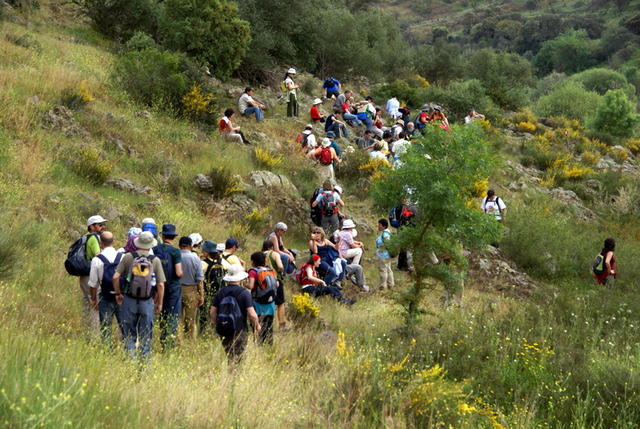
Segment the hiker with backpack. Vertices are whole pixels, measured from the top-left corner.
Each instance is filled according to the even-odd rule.
[[[197,254],[192,252],[192,241],[190,237],[181,237],[179,241],[179,246],[181,254],[181,262],[183,274],[180,280],[182,299],[180,317],[180,334],[185,331],[187,338],[194,340],[197,335],[196,316],[198,308],[202,306],[204,302],[204,286],[203,282],[204,278],[201,261]]]
[[[97,214],[88,218],[87,223],[87,233],[75,241],[70,247],[64,264],[67,271],[70,275],[79,277],[79,287],[82,294],[83,313],[84,323],[87,334],[91,337],[93,332],[98,332],[99,320],[98,312],[93,307],[91,303],[91,288],[89,284],[90,277],[91,261],[100,251],[99,235],[105,230],[107,220]]]
[[[317,148],[317,143],[315,135],[313,133],[313,125],[307,124],[302,132],[297,136],[296,141],[305,152],[306,154],[310,150]]]
[[[501,198],[496,195],[494,189],[490,189],[487,191],[487,195],[482,202],[481,209],[484,213],[494,217],[498,222],[504,223],[507,208],[505,204]]]
[[[136,248],[135,252],[126,253],[121,260],[112,279],[114,293],[116,301],[120,308],[120,313],[124,334],[125,350],[134,361],[138,355],[135,344],[139,344],[142,357],[149,359],[151,351],[154,314],[158,314],[162,311],[165,279],[164,273],[160,258],[149,254],[149,249],[157,245],[157,241],[149,231],[144,231],[134,241]]]
[[[278,284],[275,298],[276,314],[280,329],[285,330],[287,324],[285,304],[285,292],[284,288],[285,276],[284,266],[280,254],[274,251],[273,248],[274,244],[269,238],[263,241],[262,251],[265,256],[267,266],[271,267],[276,272]]]
[[[392,262],[392,255],[386,247],[386,243],[391,239],[391,233],[387,219],[381,218],[383,219],[379,219],[377,228],[380,233],[376,239],[376,252],[377,262],[380,280],[380,290],[393,289],[395,284],[393,271],[391,266]]]
[[[224,249],[224,244],[219,248],[218,244],[209,240],[204,240],[202,247],[203,258],[202,261],[203,265],[204,287],[204,307],[200,307],[198,311],[199,330],[202,336],[208,330],[209,326],[209,312],[208,310],[215,295],[223,285],[222,279],[225,275],[225,271],[222,265],[221,253]]]
[[[265,254],[261,251],[255,252],[251,255],[252,268],[248,272],[248,288],[251,292],[254,308],[258,317],[261,329],[257,339],[258,344],[273,344],[273,322],[276,310],[275,302],[277,290],[277,274],[273,268],[267,266]]]
[[[295,270],[295,260],[297,252],[289,250],[284,246],[283,237],[289,227],[283,222],[278,222],[275,226],[273,232],[268,235],[267,239],[271,241],[273,245],[273,251],[279,254],[281,259],[285,274],[292,274]]]
[[[111,335],[113,318],[115,317],[120,331],[122,334],[122,326],[119,308],[116,302],[115,295],[113,289],[113,276],[120,261],[123,255],[122,253],[118,253],[113,246],[114,240],[113,234],[108,231],[103,231],[100,236],[100,241],[101,251],[91,261],[91,266],[89,280],[88,284],[90,288],[91,299],[91,303],[94,310],[98,311],[99,317],[101,338],[104,344],[112,349],[113,345]]]
[[[323,191],[319,193],[312,205],[312,207],[319,207],[321,212],[321,225],[323,230],[330,234],[339,229],[340,220],[338,215],[340,206],[344,207],[344,202],[341,198],[339,193],[334,190],[333,182],[330,180],[325,180],[323,184]]]
[[[326,99],[335,98],[339,96],[341,88],[341,82],[333,77],[328,77],[323,83],[322,90],[323,88],[324,95]]]
[[[321,258],[318,254],[314,254],[310,258],[301,268],[297,276],[297,282],[302,286],[302,292],[318,297],[326,295],[329,295],[340,302],[350,305],[354,304],[357,301],[342,296],[340,288],[332,285],[328,285],[325,281],[319,278],[316,270],[321,264]]]
[[[265,105],[257,101],[253,97],[254,92],[252,87],[246,87],[243,93],[240,97],[238,103],[239,111],[242,116],[247,116],[255,113],[255,117],[258,122],[263,120],[264,118],[263,110],[267,108]]]
[[[416,129],[420,131],[424,130],[428,124],[431,120],[429,113],[431,109],[431,105],[425,104],[421,109],[420,114],[419,112],[414,121]]]
[[[603,247],[601,251],[596,257],[593,264],[593,271],[597,284],[604,285],[611,285],[613,281],[617,276],[617,268],[616,259],[614,254],[615,248],[615,240],[612,238],[605,239]]]
[[[247,267],[244,261],[235,254],[239,247],[239,242],[234,238],[228,238],[225,242],[224,246],[225,246],[224,250],[221,255],[223,268],[228,271],[231,265],[239,265],[243,267]]]
[[[312,122],[316,123],[320,122],[324,123],[325,121],[325,115],[320,111],[320,107],[322,104],[322,100],[319,98],[315,98],[313,101],[312,106],[309,111],[310,117]]]
[[[293,68],[289,68],[286,73],[283,83],[283,88],[286,95],[287,103],[287,117],[298,117],[298,112],[297,90],[299,87],[299,85],[295,83],[294,78],[296,75],[296,70]]]
[[[234,114],[234,110],[230,108],[225,110],[224,115],[219,122],[219,131],[221,135],[227,139],[227,140],[245,144],[250,144],[241,131],[239,126],[234,126],[231,121]]]
[[[211,304],[210,311],[210,317],[215,326],[216,332],[221,338],[222,344],[228,359],[229,365],[232,367],[240,361],[245,350],[248,338],[247,319],[249,319],[256,335],[260,334],[261,328],[258,316],[254,308],[250,291],[241,285],[248,276],[241,264],[232,264],[223,279],[225,285],[216,294]]]
[[[163,224],[161,232],[163,242],[153,247],[153,253],[160,261],[166,281],[163,297],[162,313],[159,320],[160,334],[160,339],[163,350],[173,348],[176,344],[179,316],[182,306],[182,292],[180,279],[183,275],[182,266],[182,258],[180,250],[171,245],[177,236],[175,225],[171,224]]]
[[[320,165],[320,175],[322,178],[330,180],[332,183],[335,182],[335,174],[333,166],[333,162],[341,162],[341,161],[332,145],[332,141],[326,137],[322,139],[321,146],[315,149],[310,151],[307,155],[308,158],[317,160]]]
[[[319,227],[313,227],[311,233],[309,247],[310,253],[320,255],[321,261],[317,268],[320,270],[324,280],[327,284],[332,285],[343,280],[346,274],[347,265],[347,261],[341,258],[335,244],[326,237],[325,230]]]
[[[390,210],[389,217],[389,224],[399,231],[403,228],[412,225],[412,221],[416,214],[417,213],[415,207],[409,205],[409,201],[406,197],[400,198],[400,204]],[[402,248],[398,253],[398,260],[397,269],[403,271],[409,271],[413,269],[413,256],[411,251]],[[434,260],[435,256],[434,254],[431,261],[436,264],[437,259]]]

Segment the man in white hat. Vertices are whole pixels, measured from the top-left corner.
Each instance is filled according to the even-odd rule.
[[[98,333],[99,323],[98,311],[94,307],[91,302],[91,288],[89,285],[90,276],[87,272],[87,276],[79,276],[79,284],[82,295],[83,313],[84,321],[87,332],[90,337]],[[85,248],[85,257],[89,267],[93,258],[100,253],[100,244],[99,237],[106,227],[107,220],[99,215],[95,215],[88,218],[87,223],[87,238]]]
[[[113,277],[112,283],[116,301],[120,307],[120,312],[124,334],[125,350],[133,360],[137,358],[136,343],[139,343],[142,356],[146,358],[150,357],[154,319],[154,313],[159,314],[162,309],[164,292],[165,276],[160,259],[149,254],[149,250],[157,245],[157,241],[150,231],[143,231],[134,241],[137,251],[124,254]],[[138,266],[146,258],[146,263],[151,265],[150,273],[152,289],[151,296],[142,298],[133,296],[127,282],[134,282],[133,277],[144,274],[144,272],[133,272],[134,265]],[[125,279],[124,284],[120,282],[121,277]]]
[[[296,75],[296,70],[293,68],[289,68],[285,74],[284,85],[286,89],[287,105],[287,117],[297,117],[298,113],[297,90],[299,86],[293,79]]]
[[[355,225],[354,221],[350,219],[346,219],[343,223],[342,228],[338,235],[339,240],[338,247],[340,256],[348,261],[352,264],[360,265],[361,258],[363,254],[364,246],[362,242],[354,240]]]
[[[223,278],[227,285],[220,289],[213,299],[210,309],[210,317],[216,328],[216,331],[221,338],[224,349],[228,357],[229,364],[233,365],[239,362],[246,346],[248,337],[247,318],[251,321],[255,336],[260,332],[261,328],[257,314],[254,309],[251,294],[242,284],[248,276],[241,264],[232,264]]]

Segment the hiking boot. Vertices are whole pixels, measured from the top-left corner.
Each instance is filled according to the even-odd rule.
[[[351,306],[357,302],[355,299],[346,298],[342,298],[341,302],[349,306]]]
[[[368,285],[364,285],[363,284],[362,289],[364,293],[369,293],[370,291],[370,287]]]
[[[358,286],[357,279],[355,275],[356,274],[349,276],[349,280],[355,285]]]

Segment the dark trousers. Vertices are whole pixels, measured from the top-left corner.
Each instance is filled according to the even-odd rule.
[[[181,284],[177,283],[168,285],[165,289],[163,300],[163,305],[159,320],[160,334],[160,339],[163,349],[173,348],[176,344],[177,336],[178,320],[182,305],[182,289]]]
[[[332,286],[306,285],[308,286],[303,287],[302,292],[310,294],[314,296],[314,297],[318,297],[326,295],[329,295],[340,302],[344,302],[345,300],[339,288]]]
[[[228,360],[229,365],[234,365],[240,362],[248,341],[248,332],[245,330],[237,332],[233,337],[222,337],[222,344],[226,354],[227,354]]]
[[[297,97],[293,92],[291,93],[290,93],[288,97],[287,108],[287,116],[290,117],[297,117],[298,115],[298,106]]]
[[[259,315],[259,319],[261,327],[261,330],[258,337],[258,344],[273,344],[273,325],[274,315]]]

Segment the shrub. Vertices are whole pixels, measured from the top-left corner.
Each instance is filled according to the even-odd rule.
[[[160,32],[167,47],[184,52],[201,61],[207,62],[213,66],[212,73],[221,78],[227,78],[239,65],[247,50],[251,37],[248,23],[240,19],[236,4],[222,0],[166,0],[164,4],[163,14],[160,21]]]
[[[290,310],[291,308],[292,317],[295,319],[302,320],[309,319],[307,320],[317,319],[320,314],[320,309],[314,302],[309,294],[296,294],[292,296]]]
[[[206,122],[215,121],[216,111],[213,94],[203,91],[202,86],[194,84],[189,92],[183,96],[181,101],[182,105],[182,110],[185,115],[191,119]]]
[[[13,35],[9,34],[6,35],[6,39],[18,46],[29,49],[32,49],[38,52],[42,52],[42,45],[34,37],[27,33],[21,36],[17,37]]]
[[[537,116],[528,108],[520,110],[513,116],[512,121],[515,125],[522,122],[527,122],[532,124],[536,124],[538,120]]]
[[[632,85],[628,83],[626,77],[622,74],[614,70],[602,68],[593,68],[579,73],[572,76],[571,79],[581,84],[586,90],[595,92],[601,95],[605,95],[606,92],[610,90],[621,89],[630,98],[635,96],[635,89]]]
[[[207,191],[215,198],[223,198],[233,194],[242,190],[238,180],[227,167],[215,167],[206,175],[210,178],[211,186]]]
[[[189,78],[181,70],[181,62],[184,58],[179,54],[152,48],[148,48],[138,51],[129,51],[116,60],[113,78],[124,89],[137,101],[148,106],[157,106],[167,108],[179,108],[182,98],[190,86]]]
[[[534,61],[540,75],[544,75],[553,71],[567,73],[574,73],[588,68],[595,63],[595,51],[597,47],[596,42],[588,38],[586,30],[569,30],[554,39],[544,42],[541,49],[536,55]]]
[[[153,38],[147,34],[143,32],[137,31],[133,35],[127,42],[125,45],[125,51],[140,51],[146,49],[158,49],[159,47]]]
[[[563,116],[570,119],[577,119],[584,122],[588,118],[593,115],[601,97],[597,94],[586,90],[574,82],[568,82],[563,85],[558,87],[539,99],[536,105],[536,113],[542,116]]]
[[[157,16],[158,6],[154,0],[74,0],[74,3],[78,4],[86,15],[90,18],[95,28],[100,32],[112,38],[122,40],[128,40],[136,31],[145,32],[149,34],[154,34],[157,26]]]
[[[369,162],[370,158],[367,151],[359,150],[354,150],[344,154],[342,158],[342,163],[338,164],[336,171],[336,175],[339,180],[354,183],[361,179],[369,176],[361,167]]]
[[[69,87],[62,90],[60,102],[65,106],[73,110],[76,110],[84,106],[88,103],[95,100],[93,96],[86,80],[81,80],[77,86]]]
[[[640,139],[631,139],[633,140],[629,140],[625,143],[625,147],[631,151],[634,155],[637,155],[640,151]]]
[[[277,156],[271,153],[264,149],[258,147],[254,149],[254,154],[257,165],[266,169],[271,170],[276,167],[282,164],[284,160],[282,156]]]
[[[521,132],[534,133],[537,128],[535,124],[530,122],[520,122],[516,124],[516,128]]]
[[[599,105],[595,117],[589,127],[596,131],[606,133],[619,138],[627,138],[633,135],[640,118],[635,112],[635,107],[628,99],[622,89],[608,91]]]
[[[600,153],[595,151],[594,151],[587,150],[582,153],[582,160],[586,165],[591,166],[596,166],[599,161],[601,157]]]
[[[253,233],[259,233],[270,223],[269,208],[265,207],[261,209],[256,207],[248,214],[244,216],[244,222],[248,228],[249,231]]]
[[[65,148],[60,155],[62,160],[73,172],[95,184],[102,184],[110,175],[113,169],[112,164],[94,147],[84,144],[78,144]]]
[[[618,162],[618,163],[622,163],[628,159],[628,151],[625,149],[615,148],[610,149],[610,153],[614,160]]]

